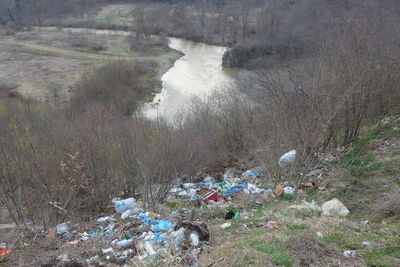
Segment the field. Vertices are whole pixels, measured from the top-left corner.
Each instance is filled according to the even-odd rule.
[[[129,41],[129,32],[115,31],[101,31],[82,28],[76,29],[65,29],[53,27],[33,27],[27,30],[17,32],[13,35],[0,36],[0,82],[18,86],[17,90],[22,96],[42,100],[51,100],[55,97],[63,101],[69,98],[69,93],[81,74],[97,66],[116,60],[151,60],[157,62],[159,67],[158,75],[154,78],[160,79],[161,75],[169,69],[180,54],[161,45],[153,45],[144,52],[131,49]],[[125,6],[113,5],[100,10],[96,15],[97,20],[107,20],[114,25],[118,24],[120,19],[124,18],[121,12],[130,12]],[[65,18],[65,20],[79,22],[79,18]]]

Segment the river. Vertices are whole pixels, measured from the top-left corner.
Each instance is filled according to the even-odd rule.
[[[227,48],[199,43],[177,38],[170,38],[169,47],[176,50],[183,52],[184,56],[177,60],[174,64],[162,77],[162,90],[154,98],[153,102],[145,104],[142,109],[143,114],[148,118],[153,119],[160,117],[170,121],[174,119],[179,112],[185,112],[192,102],[196,100],[204,100],[211,95],[213,91],[229,84],[235,75],[234,70],[222,68],[222,57]]]
[[[237,73],[232,69],[222,68],[222,57],[227,48],[189,41],[184,39],[169,37],[169,47],[184,53],[184,56],[177,60],[174,64],[162,77],[162,89],[160,93],[156,94],[152,102],[144,104],[141,109],[144,116],[150,119],[162,118],[171,121],[181,112],[185,112],[192,102],[198,100],[202,101],[206,99],[211,95],[213,91],[229,84]],[[67,28],[45,27],[33,27],[33,30],[42,31],[49,31],[60,30],[64,32],[103,35],[129,36],[132,32],[111,30],[103,30],[80,28]]]

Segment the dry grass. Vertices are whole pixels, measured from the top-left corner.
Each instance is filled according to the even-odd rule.
[[[400,216],[400,196],[396,195],[393,195],[386,200],[376,205],[374,208],[376,216],[376,219],[381,219],[393,217],[399,218]]]
[[[358,259],[347,259],[343,257],[339,251],[335,248],[326,244],[322,241],[318,239],[305,234],[302,234],[291,237],[288,242],[287,246],[290,251],[297,256],[301,266],[364,266],[363,262]]]

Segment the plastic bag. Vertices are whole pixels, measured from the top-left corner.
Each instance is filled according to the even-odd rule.
[[[114,203],[116,212],[121,214],[125,212],[127,210],[134,209],[136,206],[136,202],[134,198],[127,198],[129,199],[118,200],[114,200],[113,203]]]
[[[154,231],[166,231],[172,226],[172,222],[171,222],[167,220],[160,220],[159,223],[151,227],[151,230]]]
[[[294,163],[296,158],[296,150],[292,150],[282,155],[278,162],[278,164],[281,168],[282,167],[288,166]]]

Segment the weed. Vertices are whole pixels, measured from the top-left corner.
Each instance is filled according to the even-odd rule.
[[[304,224],[294,225],[289,225],[288,227],[289,231],[293,233],[297,233],[301,231],[309,228],[309,225],[302,223]]]
[[[280,197],[282,200],[291,201],[291,202],[295,200],[296,200],[297,196],[297,194],[295,193],[291,194],[286,194]]]
[[[287,251],[284,249],[282,245],[275,245],[269,244],[270,243],[266,240],[255,240],[250,243],[251,247],[256,250],[267,254],[270,254],[269,260],[274,263],[280,265],[287,267],[293,266],[293,262]]]
[[[310,189],[308,190],[307,191],[307,195],[308,195],[305,200],[305,201],[310,202],[316,199],[319,194],[319,191],[315,189]]]

